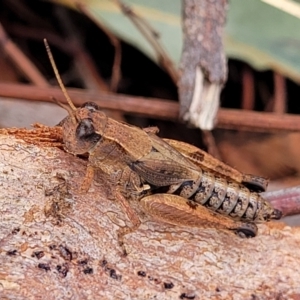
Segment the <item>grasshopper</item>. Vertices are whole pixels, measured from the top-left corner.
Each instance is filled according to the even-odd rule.
[[[131,221],[132,226],[121,229],[119,233],[119,242],[123,245],[123,236],[137,228],[140,224],[139,218],[126,199],[131,198],[138,200],[144,212],[161,221],[177,225],[225,228],[236,231],[242,236],[251,237],[255,236],[257,232],[257,223],[281,218],[282,213],[262,198],[258,192],[265,190],[267,183],[265,179],[251,175],[245,175],[215,159],[203,151],[191,145],[182,142],[171,140],[163,140],[156,135],[157,129],[153,128],[143,129],[113,120],[105,115],[95,103],[86,103],[81,108],[76,108],[68,95],[59,75],[48,45],[45,41],[47,51],[58,82],[70,106],[60,105],[67,110],[69,115],[62,121],[64,146],[66,151],[75,155],[89,154],[88,163],[86,174],[81,187],[81,192],[87,192],[94,177],[95,170],[101,170],[112,184],[113,198],[117,199]]]

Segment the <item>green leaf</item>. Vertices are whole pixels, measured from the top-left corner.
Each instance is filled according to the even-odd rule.
[[[148,22],[151,26],[159,35],[159,40],[170,57],[175,63],[179,63],[182,46],[182,32],[180,23],[181,21],[181,1],[177,0],[130,0],[123,3],[125,3],[132,7],[137,14]],[[120,8],[114,0],[87,0],[83,2],[89,10],[91,14],[95,17],[104,25],[118,37],[123,40],[139,49],[148,56],[155,61],[157,61],[157,57],[155,52],[152,47],[128,17],[124,15]],[[57,2],[70,5],[71,0],[57,0]]]
[[[272,69],[296,81],[300,81],[300,19],[258,0],[230,0],[226,29],[226,33],[224,39],[226,51],[229,57],[242,60],[259,70]],[[160,34],[160,41],[172,60],[178,65],[180,58],[182,46],[181,11],[181,0],[124,0],[134,11],[150,23],[153,28]],[[97,19],[120,38],[136,47],[157,62],[156,54],[151,46],[134,25],[121,11],[114,0],[87,0],[83,2]],[[71,0],[58,0],[55,1],[68,5],[76,2]]]
[[[272,69],[296,81],[300,81],[300,19],[258,0],[231,0],[226,29],[226,35],[225,39],[226,51],[229,57],[240,59],[248,63],[257,69]]]

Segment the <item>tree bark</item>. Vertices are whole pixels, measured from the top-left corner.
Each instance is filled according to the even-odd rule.
[[[1,298],[18,299],[189,299],[295,299],[300,296],[300,277],[299,273],[300,255],[300,228],[290,228],[281,223],[271,223],[259,225],[259,235],[252,239],[242,239],[230,232],[224,230],[181,227],[177,227],[149,220],[142,223],[138,230],[126,236],[125,241],[128,255],[124,257],[117,241],[117,230],[128,222],[117,203],[106,198],[107,182],[95,182],[87,194],[79,195],[76,191],[84,175],[86,164],[84,160],[72,156],[59,149],[32,145],[8,135],[0,135],[0,292]]]

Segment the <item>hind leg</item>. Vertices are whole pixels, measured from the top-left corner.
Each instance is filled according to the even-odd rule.
[[[240,237],[253,237],[257,234],[257,229],[256,225],[233,220],[227,217],[209,210],[203,206],[176,195],[170,194],[156,194],[154,195],[148,196],[141,199],[140,202],[144,211],[155,219],[167,223],[182,226],[186,226],[208,228],[228,229],[237,232]]]

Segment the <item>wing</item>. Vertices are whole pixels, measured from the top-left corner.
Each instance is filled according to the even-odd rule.
[[[132,170],[136,172],[141,176],[149,183],[156,186],[166,186],[181,183],[185,181],[196,180],[198,179],[202,172],[200,168],[197,171],[186,166],[182,164],[177,163],[160,152],[153,151],[142,159],[132,163],[130,166]]]
[[[244,174],[220,161],[212,156],[206,152],[196,147],[186,143],[174,140],[168,139],[164,139],[165,143],[166,142],[188,159],[201,168],[205,168],[214,172],[219,173],[228,178],[245,185],[251,189],[256,191],[261,192],[266,190],[268,184],[268,180],[262,177],[254,175],[248,174]]]
[[[165,159],[168,159],[186,168],[189,168],[195,170],[199,170],[199,167],[202,168],[186,157],[179,151],[174,147],[164,140],[160,138],[154,134],[150,133],[149,135],[151,139],[152,145],[153,148],[158,152],[162,154]]]

